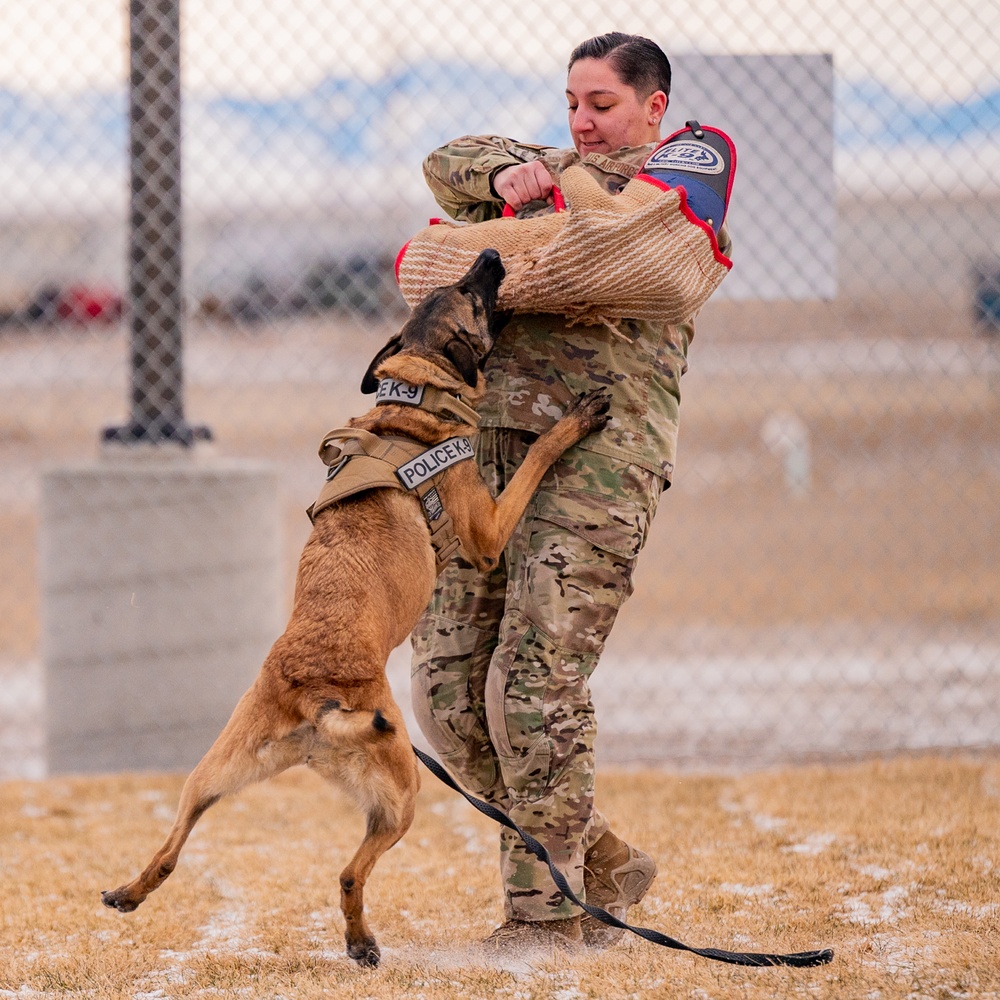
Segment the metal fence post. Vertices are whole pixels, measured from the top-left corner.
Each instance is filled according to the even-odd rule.
[[[174,442],[187,446],[212,436],[208,428],[188,426],[183,413],[183,331],[180,43],[179,0],[130,0],[130,77],[129,84],[130,202],[128,295],[131,330],[131,420],[126,426],[105,428],[104,441],[126,443]]]

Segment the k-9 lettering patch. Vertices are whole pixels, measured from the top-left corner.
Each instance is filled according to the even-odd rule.
[[[644,165],[643,171],[648,173],[653,170],[679,170],[712,175],[721,173],[725,168],[725,164],[719,153],[706,143],[692,140],[684,140],[667,143],[656,150]]]
[[[378,382],[376,397],[376,405],[386,403],[397,403],[414,406],[420,405],[424,394],[424,386],[416,386],[392,379],[383,379]]]
[[[474,453],[471,441],[466,437],[453,437],[429,448],[416,457],[398,468],[396,474],[405,488],[413,489],[445,469],[461,461],[472,458]]]

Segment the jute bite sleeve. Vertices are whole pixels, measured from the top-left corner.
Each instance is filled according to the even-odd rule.
[[[559,181],[568,210],[524,219],[505,218],[476,223],[437,222],[421,230],[400,250],[395,271],[404,298],[412,308],[432,289],[459,279],[484,248],[494,247],[501,254],[507,274],[499,295],[499,307],[523,313],[558,313],[578,322],[615,325],[625,318],[677,324],[692,317],[721,283],[733,264],[721,251],[714,231],[690,209],[683,186],[672,188],[641,172],[616,195],[607,192],[583,169],[574,165],[563,172]]]

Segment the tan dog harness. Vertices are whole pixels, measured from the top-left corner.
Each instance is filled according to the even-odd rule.
[[[453,464],[475,457],[469,436],[456,436],[429,447],[420,442],[401,436],[381,437],[359,428],[344,427],[328,431],[319,447],[319,455],[328,468],[326,481],[316,501],[306,510],[311,522],[322,511],[350,496],[373,489],[390,488],[414,492],[420,500],[429,527],[436,560],[436,569],[439,574],[460,545],[451,517],[444,509],[436,487],[442,473]],[[478,416],[473,408],[458,397],[434,386],[417,386],[384,378],[379,384],[375,405],[392,403],[414,406],[474,426],[478,426]]]

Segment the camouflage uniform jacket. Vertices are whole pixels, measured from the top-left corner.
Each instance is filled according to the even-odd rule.
[[[693,321],[673,327],[627,319],[614,330],[601,326],[573,324],[563,316],[518,314],[501,334],[486,366],[488,392],[479,407],[482,427],[507,427],[539,433],[548,428],[577,394],[602,385],[612,391],[612,419],[604,430],[586,437],[579,448],[635,464],[670,482],[675,462],[680,400],[679,379],[686,369],[687,350],[694,333]],[[612,154],[590,154],[581,159],[577,151],[521,143],[495,136],[466,136],[431,153],[424,162],[424,176],[438,204],[453,218],[473,223],[500,216],[504,205],[491,185],[494,175],[502,168],[531,160],[542,160],[556,182],[565,168],[578,163],[615,194],[641,169],[656,143],[622,149]],[[521,210],[522,216],[551,211],[551,207],[538,202]],[[728,255],[732,247],[724,226],[719,238],[720,249]]]

